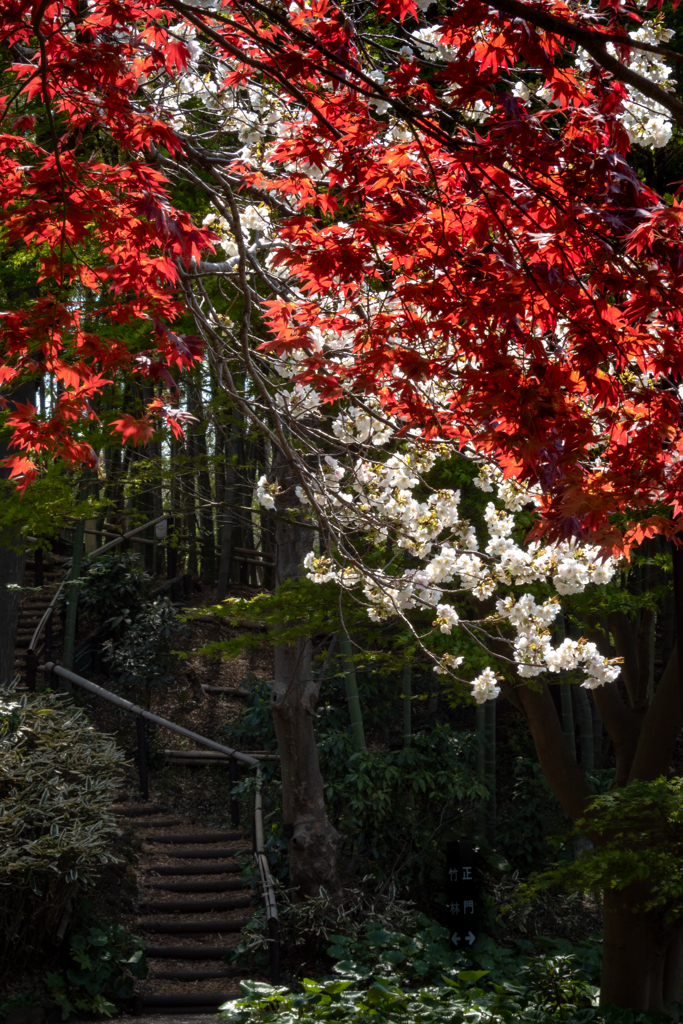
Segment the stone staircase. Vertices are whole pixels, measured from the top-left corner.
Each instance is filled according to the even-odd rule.
[[[261,900],[239,875],[251,856],[251,847],[244,831],[218,831],[199,827],[179,817],[169,815],[166,808],[156,805],[119,804],[111,808],[137,830],[143,845],[138,870],[138,917],[130,929],[147,939],[146,952],[149,968],[148,978],[136,984],[135,1014],[164,1014],[170,1016],[214,1013],[222,1003],[239,995],[240,969],[227,967],[223,960],[240,940],[240,934]]]
[[[52,556],[50,562],[46,560],[41,573],[37,572],[35,560],[31,558],[26,561],[24,587],[34,587],[36,583],[36,575],[43,577],[41,589],[28,591],[20,604],[15,643],[14,676],[25,677],[25,655],[36,628],[54,596],[57,588],[64,578],[63,560]],[[62,646],[62,631],[61,616],[52,615],[52,636],[53,650]]]

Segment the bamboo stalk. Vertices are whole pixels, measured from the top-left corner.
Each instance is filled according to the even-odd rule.
[[[490,700],[484,704],[486,720],[485,736],[486,740],[485,776],[489,795],[486,808],[486,833],[488,841],[493,844],[496,836],[497,802],[496,779],[496,712],[497,704],[495,700]]]
[[[69,669],[73,667],[78,598],[78,586],[77,581],[80,576],[83,553],[83,547],[85,527],[85,521],[79,521],[75,527],[75,532],[72,562],[67,593],[67,604],[63,651],[63,660],[65,667]]]
[[[582,686],[576,686],[575,691],[577,703],[580,731],[581,764],[584,771],[592,771],[594,767],[594,744],[592,711],[587,692]]]
[[[403,741],[405,749],[411,745],[412,737],[411,693],[412,673],[410,664],[406,664],[403,669],[402,682],[403,704]]]
[[[344,659],[345,669],[345,682],[347,699],[354,743],[357,750],[362,750],[366,749],[365,737],[354,663],[352,656],[352,650],[350,640],[347,634],[343,634],[340,641],[341,652]]]

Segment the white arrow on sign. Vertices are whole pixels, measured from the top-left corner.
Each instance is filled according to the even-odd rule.
[[[467,942],[468,941],[471,947],[475,941],[476,937],[471,930],[465,938]]]
[[[455,944],[456,948],[461,940],[461,938],[457,933],[453,933],[452,938],[451,936],[452,942]]]

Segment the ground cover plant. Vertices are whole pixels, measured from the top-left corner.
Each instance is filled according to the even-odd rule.
[[[115,859],[111,851],[118,824],[108,808],[122,777],[124,755],[110,737],[96,732],[85,715],[58,694],[18,695],[7,689],[0,692],[0,938],[0,964],[18,967],[36,954],[48,939],[53,937],[67,903],[79,887],[86,889],[95,882],[103,866]]]
[[[331,935],[327,953],[334,963],[333,974],[316,980],[304,978],[290,990],[252,982],[242,982],[243,997],[224,1006],[221,1017],[235,1021],[287,1022],[303,1018],[317,1020],[436,1021],[487,1022],[538,1021],[587,1021],[599,1019],[597,1004],[600,953],[595,940],[573,948],[569,942],[546,939],[535,945],[522,939],[512,948],[499,947],[492,939],[478,940],[477,948],[466,952],[453,950],[448,931],[419,914],[415,929],[409,935],[370,924],[354,938]]]
[[[66,1020],[77,1011],[110,1017],[118,1012],[114,999],[119,1003],[133,997],[135,979],[145,978],[148,972],[141,940],[128,935],[123,927],[117,924],[106,924],[91,927],[85,934],[73,934],[70,939],[68,964],[63,970],[47,972],[46,983],[52,999],[61,1010],[62,1019]]]

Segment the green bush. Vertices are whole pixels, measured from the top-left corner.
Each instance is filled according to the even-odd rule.
[[[144,687],[148,702],[153,687],[167,680],[177,664],[177,656],[172,653],[172,639],[183,630],[171,601],[165,598],[154,602],[145,604],[133,620],[125,620],[128,627],[119,640],[108,642],[106,658],[110,673],[116,681],[130,687],[138,688]]]
[[[86,887],[94,883],[102,866],[115,858],[109,853],[118,825],[109,809],[114,789],[120,784],[124,757],[111,738],[95,731],[84,714],[58,695],[18,696],[6,689],[0,691],[0,963],[7,960],[17,967],[53,935],[64,908],[77,886]]]
[[[81,571],[78,596],[79,610],[83,613],[93,613],[101,623],[118,616],[132,617],[140,610],[146,585],[150,578],[141,567],[137,555],[128,551],[106,554],[84,562]]]
[[[442,889],[444,862],[444,841],[470,834],[474,821],[472,811],[487,791],[475,775],[474,737],[437,722],[413,734],[410,748],[374,745],[366,751],[354,750],[346,709],[327,703],[316,713],[317,742],[328,815],[341,835],[340,857],[347,875],[358,878],[370,874],[382,881],[390,879],[397,885],[423,884]],[[276,749],[268,684],[252,685],[245,710],[226,730],[230,741],[237,749]],[[281,878],[287,875],[286,846],[279,826],[272,819],[279,815],[273,795],[267,792],[267,845],[271,853],[274,873]],[[385,697],[392,683],[386,682],[382,688]]]
[[[92,1012],[111,1016],[118,1008],[110,1001],[132,998],[135,979],[147,977],[148,971],[140,939],[134,936],[128,937],[122,926],[114,924],[91,928],[86,935],[77,934],[70,939],[69,964],[64,972],[49,972],[46,976],[46,982],[54,1001],[60,1006],[64,1020],[74,1011]]]
[[[589,891],[600,892],[607,889],[623,889],[635,883],[646,883],[641,911],[665,908],[665,919],[670,922],[683,916],[683,779],[677,778],[648,781],[634,781],[625,786],[597,796],[590,802],[585,819],[576,822],[578,833],[590,833],[596,846],[585,851],[579,859],[557,864],[531,879],[525,892],[532,893],[542,888],[560,886],[571,891]]]

